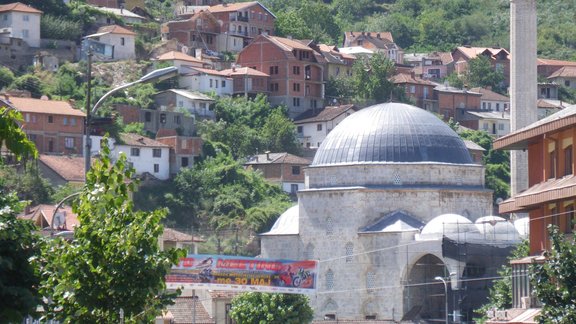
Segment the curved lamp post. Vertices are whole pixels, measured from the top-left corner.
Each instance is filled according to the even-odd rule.
[[[178,68],[173,66],[155,70],[143,76],[138,80],[121,85],[109,91],[102,96],[90,110],[87,106],[86,113],[86,122],[84,134],[85,138],[85,177],[90,168],[91,149],[90,132],[91,114],[94,114],[100,106],[104,100],[114,93],[121,90],[140,83],[145,83],[155,81],[161,81],[178,75]],[[88,69],[91,70],[90,63],[90,55],[89,58],[89,65]],[[88,85],[90,84],[91,75],[89,75]],[[88,93],[90,92],[89,87],[88,88]],[[89,95],[86,97],[89,98]],[[88,103],[89,99],[87,99]]]
[[[444,278],[439,276],[435,277],[434,280],[440,281],[443,283],[445,295],[445,323],[447,324],[449,323],[448,306],[448,292],[446,279],[448,279],[457,273],[451,272],[453,273],[450,273],[448,278]]]
[[[56,216],[57,212],[68,199],[78,196],[83,192],[81,191],[74,193],[66,197],[60,201],[54,210],[53,215],[52,213],[51,225],[50,223],[51,236],[54,236],[54,220]]]

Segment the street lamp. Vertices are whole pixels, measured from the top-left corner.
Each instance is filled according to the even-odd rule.
[[[448,294],[447,283],[444,277],[437,276],[433,279],[439,281],[441,281],[442,282],[444,286],[445,298],[445,323],[447,324],[449,323],[448,306]],[[454,275],[457,273],[450,273],[448,279]]]
[[[91,115],[95,113],[105,99],[116,92],[140,83],[145,83],[155,81],[161,81],[178,75],[178,68],[173,66],[168,67],[155,70],[143,76],[138,80],[121,85],[109,91],[102,96],[91,109],[89,108],[90,96],[90,90],[91,56],[89,53],[88,60],[88,69],[89,73],[88,78],[88,89],[86,113],[86,122],[84,131],[85,143],[85,177],[90,169],[91,147],[90,135]]]
[[[53,212],[50,226],[51,236],[54,236],[54,230],[55,230],[54,226],[54,222],[58,211],[68,199],[78,196],[83,192],[80,191],[75,193],[74,193],[62,199],[55,208]]]

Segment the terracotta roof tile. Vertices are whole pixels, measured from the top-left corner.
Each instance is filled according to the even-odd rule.
[[[496,48],[480,47],[476,47],[460,46],[455,50],[459,50],[461,52],[470,59],[476,58],[477,56],[486,51],[490,52],[491,55],[495,55],[502,51],[503,51],[509,56],[510,54],[506,49],[502,48]]]
[[[165,227],[163,232],[162,239],[163,241],[178,242],[204,242],[206,241],[201,238],[197,237],[169,228]]]
[[[105,33],[115,34],[132,35],[136,35],[136,33],[132,32],[132,31],[120,26],[116,25],[112,25],[108,26],[104,26],[99,28],[97,32],[98,34]]]
[[[157,141],[141,135],[132,133],[120,133],[121,140],[124,144],[129,146],[150,147],[169,147],[169,146]]]
[[[546,59],[538,58],[537,60],[537,64],[538,66],[545,65],[551,65],[556,66],[560,65],[569,66],[576,66],[576,62],[574,61],[567,61],[551,59]]]
[[[0,12],[16,11],[20,12],[35,13],[42,14],[43,12],[32,7],[21,3],[20,2],[16,2],[16,3],[7,4],[3,5],[0,5]]]
[[[161,61],[174,60],[178,60],[191,62],[204,63],[203,61],[192,56],[183,53],[178,51],[171,51],[166,53],[165,53],[156,57],[156,60]]]
[[[45,113],[49,114],[64,115],[74,116],[85,117],[85,113],[80,110],[73,108],[68,102],[64,101],[49,100],[29,98],[14,97],[10,97],[8,101],[20,112]]]
[[[477,88],[471,88],[470,91],[475,92],[481,93],[482,95],[481,100],[496,101],[510,101],[510,98],[508,97],[485,88],[475,87]]]
[[[84,182],[85,178],[85,162],[83,157],[60,156],[56,155],[49,155],[41,154],[38,159],[42,163],[56,173],[65,180],[71,182]]]
[[[220,72],[229,76],[242,75],[258,76],[263,77],[269,77],[269,75],[263,72],[247,67],[241,67],[239,68],[222,70]]]
[[[251,7],[255,5],[259,5],[263,7],[272,17],[276,18],[277,17],[264,6],[257,1],[252,1],[250,2],[241,2],[221,4],[212,6],[208,8],[209,11],[213,13],[226,12],[230,12],[244,10]]]
[[[28,213],[25,212],[18,215],[18,218],[31,220],[39,227],[42,229],[46,229],[50,232],[50,226],[52,223],[52,218],[56,205],[41,204],[30,208]],[[65,216],[65,225],[61,227],[57,230],[73,230],[75,226],[79,226],[79,222],[76,214],[72,212],[72,208],[65,205],[58,209],[58,212],[63,212]]]
[[[190,70],[195,70],[201,73],[212,75],[228,77],[228,75],[227,74],[222,72],[223,71],[218,71],[216,70],[203,68],[195,67],[187,67],[189,71]]]
[[[202,302],[197,299],[196,301],[191,297],[178,297],[174,299],[174,304],[167,306],[167,309],[173,318],[173,324],[189,324],[193,323],[200,324],[215,324],[215,320],[212,318],[204,307]]]
[[[576,66],[565,66],[552,73],[548,78],[548,79],[559,78],[559,77],[564,78],[575,78],[576,76]]]
[[[298,124],[314,122],[330,121],[344,113],[348,112],[352,113],[358,110],[357,106],[351,105],[341,105],[339,106],[328,106],[326,107],[315,115],[311,109],[307,111],[295,118],[295,124]]]
[[[417,84],[435,86],[435,84],[430,81],[415,77],[414,77],[410,74],[404,73],[400,73],[393,76],[392,75],[391,81],[394,83],[399,84],[406,83]],[[415,68],[414,71],[416,73],[420,72],[421,74],[421,69],[419,72],[419,70]]]
[[[278,45],[282,46],[286,50],[291,51],[294,49],[307,50],[312,51],[312,49],[308,46],[297,40],[275,36],[263,35]]]
[[[378,39],[378,34],[380,37],[380,39],[384,39],[390,41],[390,42],[394,42],[393,36],[392,36],[391,32],[345,32],[346,36],[355,39],[360,36],[369,36],[369,37]]]

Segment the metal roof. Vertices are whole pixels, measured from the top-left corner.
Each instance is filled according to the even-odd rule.
[[[384,103],[365,108],[347,117],[331,131],[322,143],[315,156],[312,166],[380,162],[428,162],[466,164],[473,164],[470,155],[464,143],[456,133],[440,119],[431,113],[414,106],[398,103]]]

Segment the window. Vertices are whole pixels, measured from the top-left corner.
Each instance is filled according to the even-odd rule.
[[[269,71],[270,69],[270,73],[268,74],[272,75],[274,74],[278,74],[278,66],[270,66]]]
[[[488,130],[489,126],[487,122],[484,122],[483,125],[483,130],[486,131]]]
[[[500,104],[498,103],[496,103],[496,111],[500,111]]]
[[[410,88],[410,93],[415,93],[416,91],[416,87],[413,85],[411,85]]]
[[[213,37],[211,35],[207,35],[206,38],[206,43],[208,44],[212,44],[213,42]]]
[[[334,226],[333,219],[331,217],[327,217],[326,222],[326,234],[328,235],[332,235],[334,232]]]
[[[160,115],[160,123],[165,124],[166,122],[166,115],[167,114],[163,113],[161,114]]]
[[[214,80],[215,82],[215,88],[218,88],[219,87],[219,83],[218,80]]]
[[[158,158],[160,158],[162,154],[162,153],[161,149],[153,149],[153,157]]]
[[[300,98],[293,98],[293,106],[298,107],[300,106]]]
[[[298,83],[294,83],[293,86],[293,90],[296,92],[300,92],[300,84]]]
[[[346,254],[345,261],[347,262],[351,262],[353,259],[353,244],[350,242],[348,242],[345,246],[345,256]]]
[[[72,137],[65,137],[65,148],[69,149],[73,149],[74,147],[74,138]]]
[[[373,272],[368,272],[366,275],[366,288],[375,288],[376,286],[376,274]]]
[[[303,133],[303,126],[297,126],[297,133],[301,133],[299,134]]]
[[[63,124],[64,126],[68,125],[68,118],[67,117],[63,117]]]
[[[488,109],[491,110],[492,109],[491,104],[489,101],[488,105]]]
[[[299,75],[300,73],[300,67],[298,66],[293,66],[293,74],[295,75]]]
[[[189,158],[187,157],[182,157],[181,160],[181,167],[188,167],[189,163]]]
[[[138,148],[131,148],[131,150],[130,155],[133,156],[140,156],[140,149]]]
[[[298,189],[298,184],[291,184],[291,194],[295,195],[297,193]]]
[[[549,152],[549,179],[551,178],[555,178],[556,176],[556,171],[555,173],[556,167],[556,156],[555,151],[551,151],[553,152]]]
[[[29,20],[29,15],[23,15],[23,21],[24,21],[28,22]]]
[[[223,80],[221,82],[221,87],[224,88],[226,87],[226,82],[227,81]]]
[[[483,102],[482,105],[482,109],[486,109],[486,102]]]
[[[154,173],[158,173],[159,171],[159,164],[154,164]]]
[[[273,92],[278,92],[278,83],[271,83],[270,86],[270,91]]]
[[[26,122],[30,122],[30,113],[26,113],[25,116],[25,120]]]
[[[212,88],[213,86],[213,81],[211,78],[209,81],[209,87]]]
[[[145,113],[145,122],[151,122],[151,112],[147,111]]]
[[[329,269],[326,274],[326,289],[328,290],[332,290],[334,287],[334,274],[332,270],[330,269]]]
[[[121,36],[120,41],[121,46],[124,46],[125,44],[125,39],[126,38],[122,37]]]
[[[22,38],[29,38],[29,30],[25,29],[23,29],[22,32]]]
[[[48,123],[53,123],[53,116],[49,115],[51,116],[48,116]]]
[[[173,119],[174,119],[174,123],[178,125],[181,123],[181,116],[179,115],[175,115]]]
[[[573,174],[573,166],[572,168],[573,161],[572,144],[564,149],[564,176]]]
[[[72,126],[76,126],[76,118],[72,117],[71,119],[70,117],[70,125]]]
[[[570,80],[566,80],[565,79],[564,84],[566,87],[570,87]]]
[[[299,175],[300,173],[300,166],[292,166],[292,175]]]
[[[322,124],[317,124],[317,131],[322,131]]]
[[[504,131],[505,127],[505,124],[501,123],[499,125],[498,123],[498,128],[500,131]]]

